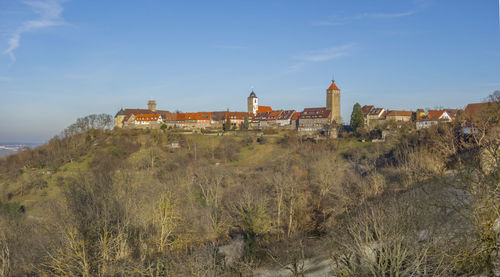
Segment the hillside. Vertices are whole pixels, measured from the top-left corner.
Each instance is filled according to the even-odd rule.
[[[499,161],[485,154],[487,149],[498,149],[498,136],[492,135],[498,122],[488,122],[485,139],[480,142],[457,131],[458,126],[445,125],[420,131],[405,129],[395,131],[393,137],[382,143],[361,142],[354,133],[335,140],[304,140],[291,131],[268,135],[242,131],[219,136],[207,134],[178,134],[172,131],[150,130],[110,130],[90,128],[52,139],[48,144],[0,159],[0,184],[2,188],[0,207],[0,276],[22,276],[26,274],[52,276],[218,276],[310,274],[333,276],[413,276],[491,274],[498,268],[496,252],[499,220],[498,195]],[[322,264],[322,270],[314,271],[318,264]]]

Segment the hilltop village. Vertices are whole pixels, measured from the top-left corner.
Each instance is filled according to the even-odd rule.
[[[156,103],[153,99],[148,102],[148,109],[122,109],[116,114],[113,125],[117,128],[162,128],[179,128],[188,130],[205,129],[226,129],[230,125],[232,130],[241,129],[255,129],[272,128],[297,129],[302,132],[314,133],[317,132],[323,133],[327,132],[340,124],[340,90],[333,80],[331,84],[326,91],[326,103],[325,107],[306,108],[300,112],[293,110],[274,109],[269,106],[259,105],[259,100],[256,94],[253,90],[247,99],[247,105],[248,109],[246,112],[236,111],[225,111],[182,113],[172,113],[168,111],[160,110],[156,110]]]
[[[333,79],[326,91],[326,107],[318,107],[306,108],[302,111],[275,109],[269,106],[259,105],[259,99],[253,89],[247,99],[247,111],[228,111],[198,112],[186,113],[157,110],[155,100],[149,100],[147,109],[122,109],[115,115],[114,122],[115,128],[161,128],[191,130],[238,130],[247,129],[251,130],[268,129],[294,129],[303,134],[320,134],[332,137],[337,135],[337,131],[341,124],[340,111],[341,113],[340,99],[341,91]],[[389,110],[371,105],[364,105],[362,109],[365,127],[369,129],[378,128],[390,124],[400,127],[404,125],[413,124],[418,129],[427,128],[435,124],[452,122],[460,114],[464,112],[469,115],[476,115],[486,103],[476,103],[467,105],[465,111],[458,109],[449,109],[429,110],[419,109],[415,111],[395,110]]]

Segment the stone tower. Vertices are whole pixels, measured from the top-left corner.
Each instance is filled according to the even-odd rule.
[[[155,100],[149,100],[148,103],[148,109],[153,112],[156,112],[156,104]]]
[[[256,114],[258,109],[258,99],[256,95],[252,89],[252,91],[250,95],[247,100],[248,106],[248,113]]]
[[[340,90],[336,85],[334,80],[332,80],[332,84],[330,86],[326,91],[326,109],[331,111],[330,116],[330,122],[335,122],[338,124],[342,123],[341,122],[340,111]]]

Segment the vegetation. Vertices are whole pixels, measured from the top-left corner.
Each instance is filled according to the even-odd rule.
[[[224,131],[230,131],[231,129],[232,124],[231,121],[230,116],[227,116],[226,119],[225,123],[224,121],[224,125],[223,127]]]
[[[245,132],[222,136],[196,134],[180,135],[168,130],[109,130],[109,124],[96,124],[88,117],[42,146],[0,159],[0,276],[245,276],[262,273],[302,276],[326,263],[325,270],[330,276],[468,276],[482,274],[493,277],[498,267],[498,256],[500,213],[500,171],[499,98],[493,94],[490,110],[473,121],[458,120],[455,124],[437,126],[419,131],[401,128],[382,143],[361,142],[349,136],[341,139],[317,141],[304,139],[291,132],[270,135]],[[181,148],[172,148],[173,143],[178,143]]]
[[[351,115],[350,124],[351,130],[356,131],[361,127],[364,125],[364,118],[360,103],[356,103],[353,107],[353,110]]]

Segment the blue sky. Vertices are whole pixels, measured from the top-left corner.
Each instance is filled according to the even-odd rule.
[[[55,135],[78,118],[93,113],[108,113],[113,115],[122,107],[145,107],[148,99],[155,99],[160,109],[189,111],[246,110],[246,99],[253,85],[261,104],[276,108],[300,110],[305,107],[324,106],[325,93],[333,74],[342,92],[342,119],[348,121],[354,103],[371,104],[391,109],[411,109],[442,106],[461,109],[468,103],[481,101],[495,90],[500,90],[500,25],[498,0],[313,0],[296,1],[274,0],[250,1],[170,1],[34,0],[30,1],[0,0],[0,131],[0,141],[44,141]]]

